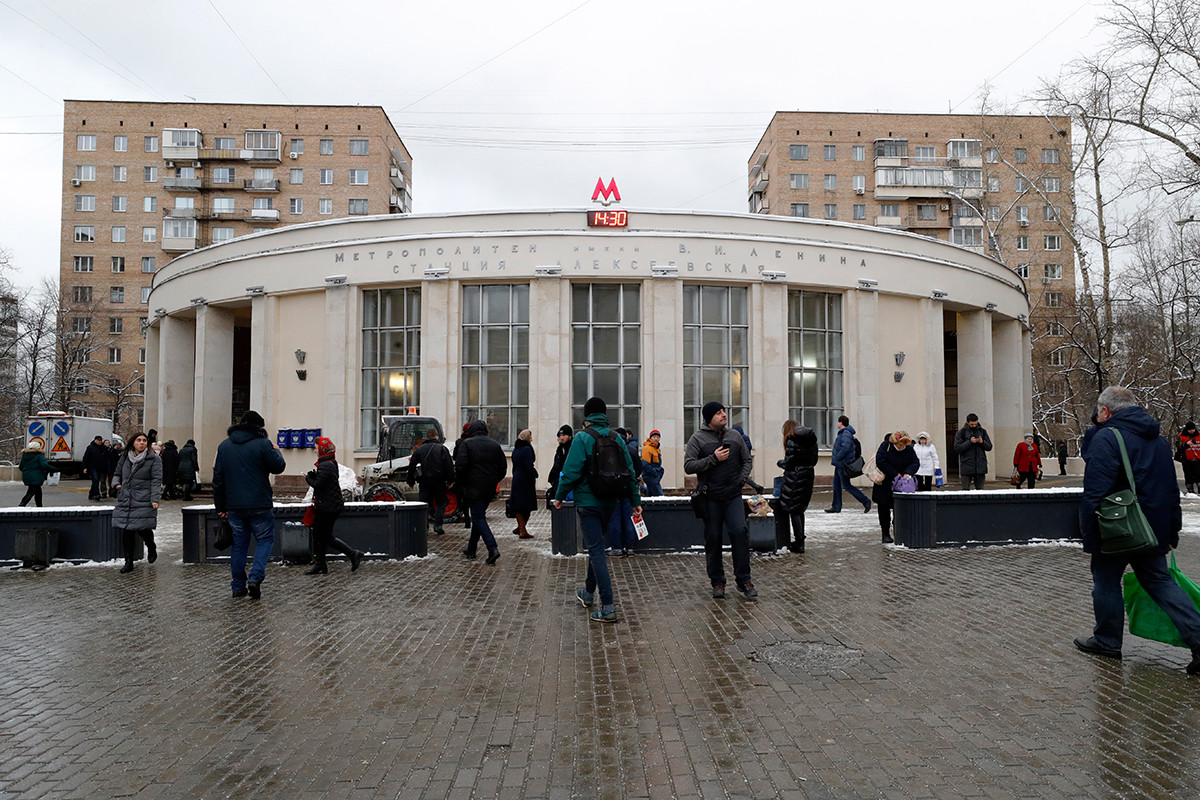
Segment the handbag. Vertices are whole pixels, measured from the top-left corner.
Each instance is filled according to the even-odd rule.
[[[1010,477],[1010,485],[1015,486],[1020,486],[1022,481],[1020,474],[1015,466]]]
[[[883,483],[885,476],[883,472],[876,465],[874,457],[873,456],[864,463],[863,474],[869,478],[874,484],[879,485]]]
[[[1123,437],[1118,429],[1112,428],[1120,449],[1121,457],[1129,487],[1112,493],[1104,498],[1095,512],[1100,538],[1100,551],[1105,554],[1127,554],[1158,546],[1158,540],[1138,503],[1134,478]]]
[[[691,493],[689,499],[692,510],[696,518],[702,520],[707,519],[706,496],[706,487],[699,487]]]
[[[309,505],[306,510],[301,521],[301,524],[307,527],[312,527],[315,523],[315,505]]]
[[[845,465],[844,470],[847,478],[852,479],[860,476],[864,473],[865,462],[862,456],[859,456],[854,459]]]
[[[1128,618],[1129,632],[1133,635],[1179,647],[1187,647],[1181,637],[1177,628],[1165,611],[1153,600],[1141,585],[1135,573],[1131,572],[1124,575],[1123,580],[1124,602]],[[1176,567],[1175,556],[1172,552],[1169,571],[1172,577],[1190,598],[1193,604],[1200,606],[1200,587]]]
[[[915,493],[916,489],[916,480],[910,476],[898,475],[893,479],[892,486],[893,492],[906,493]]]
[[[936,468],[934,472],[934,485],[937,487],[941,487],[945,485],[945,483],[942,471],[940,468]]]
[[[232,531],[231,526],[227,519],[219,519],[217,535],[214,540],[214,547],[218,550],[224,550],[230,548],[233,542]]]
[[[505,516],[508,518],[516,518],[516,513],[512,507],[512,498],[510,497],[505,500]]]

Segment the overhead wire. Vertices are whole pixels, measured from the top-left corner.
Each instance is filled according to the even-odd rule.
[[[209,4],[217,15],[250,56],[264,74],[272,83],[288,103],[292,103],[291,99],[242,39],[236,31],[216,6],[213,0],[208,0]]]

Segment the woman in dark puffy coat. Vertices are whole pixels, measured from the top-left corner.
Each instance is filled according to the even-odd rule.
[[[533,538],[526,528],[529,517],[537,507],[536,482],[538,475],[535,465],[536,455],[532,443],[532,432],[527,429],[520,432],[513,448],[512,455],[513,468],[509,509],[515,517],[517,525],[513,533],[524,539]]]
[[[893,481],[900,476],[914,478],[920,466],[919,458],[911,445],[912,439],[904,430],[898,430],[885,438],[878,449],[875,458],[876,467],[883,473],[883,481],[873,487],[872,498],[877,507],[883,543],[893,543],[891,532],[892,511],[894,503]]]
[[[133,571],[134,551],[138,535],[145,542],[148,563],[154,563],[158,557],[153,532],[157,525],[157,511],[162,495],[162,482],[163,472],[161,458],[152,451],[146,433],[138,432],[132,438],[119,459],[112,477],[112,486],[117,498],[112,514],[112,528],[119,530],[126,560],[120,572],[127,573]]]
[[[315,520],[312,528],[314,541],[314,562],[312,567],[306,571],[306,575],[327,574],[326,552],[331,549],[338,551],[349,558],[352,572],[358,570],[363,553],[352,548],[343,541],[334,537],[332,532],[336,520],[344,508],[344,500],[340,484],[335,445],[327,437],[320,437],[317,441],[318,459],[313,470],[305,474],[306,481],[313,489],[313,501]]]
[[[183,499],[191,502],[196,480],[199,469],[197,448],[193,439],[188,439],[186,443],[179,451],[178,478],[183,487]]]
[[[793,540],[788,545],[789,550],[796,553],[805,553],[805,533],[804,514],[811,500],[814,484],[814,468],[818,459],[817,437],[813,430],[802,425],[797,421],[789,419],[782,426],[785,457],[776,463],[784,472],[779,501],[776,513],[786,514],[790,520]]]

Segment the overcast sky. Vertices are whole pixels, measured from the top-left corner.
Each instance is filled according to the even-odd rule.
[[[413,156],[413,209],[416,213],[588,205],[597,177],[615,178],[627,207],[746,212],[746,162],[775,110],[969,113],[978,110],[980,86],[990,83],[995,101],[1014,104],[1074,56],[1097,45],[1095,23],[1104,3],[1075,0],[1010,0],[1000,3],[907,4],[874,0],[852,3],[768,0],[736,5],[725,0],[528,0],[518,3],[384,1],[251,3],[217,0],[166,2],[119,0],[0,0],[0,166],[0,246],[11,251],[24,286],[58,273],[64,99],[382,105]]]

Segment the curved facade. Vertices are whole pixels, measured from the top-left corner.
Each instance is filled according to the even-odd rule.
[[[755,478],[768,486],[782,453],[778,431],[789,415],[810,424],[828,446],[837,414],[848,413],[866,449],[896,428],[929,431],[947,463],[946,436],[973,410],[992,434],[998,456],[1030,426],[1029,303],[1023,283],[1011,270],[977,253],[917,235],[835,222],[745,215],[628,210],[625,228],[589,227],[587,209],[344,219],[252,235],[182,255],[155,276],[147,341],[147,426],[158,428],[160,439],[197,439],[206,473],[231,418],[249,406],[262,412],[271,428],[320,428],[338,444],[342,461],[357,468],[374,460],[379,415],[411,409],[440,418],[451,435],[464,420],[485,417],[498,438],[509,446],[521,427],[532,428],[543,475],[552,460],[555,430],[565,421],[578,422],[583,401],[593,392],[606,398],[614,425],[662,432],[665,489],[684,487],[683,448],[706,400],[722,400],[755,441]],[[306,472],[314,457],[310,450],[285,450],[290,473]]]

